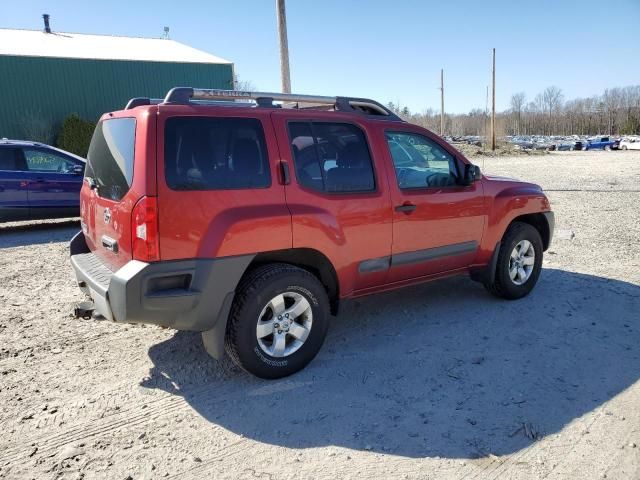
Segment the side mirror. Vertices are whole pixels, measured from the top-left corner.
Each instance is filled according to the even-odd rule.
[[[471,164],[465,164],[464,171],[463,180],[463,184],[466,186],[470,185],[476,181],[481,179],[482,175],[479,167],[475,165]]]
[[[83,175],[84,173],[84,166],[80,165],[74,165],[74,166],[72,170],[74,174],[79,175]]]

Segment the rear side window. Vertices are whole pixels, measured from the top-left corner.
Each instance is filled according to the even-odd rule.
[[[289,132],[297,179],[300,185],[319,191],[335,193],[345,193],[366,192],[375,190],[375,182],[371,159],[364,133],[354,125],[342,123],[289,122]]]
[[[136,120],[132,118],[117,118],[104,120],[97,125],[92,138],[88,154],[85,176],[93,179],[98,187],[97,191],[99,196],[105,198],[118,201],[127,193],[131,185],[133,177],[134,155]]]
[[[271,181],[267,149],[263,129],[259,120],[246,118],[174,117],[167,120],[165,130],[165,178],[168,186],[175,190],[202,190],[253,189],[270,187]]]
[[[21,156],[19,154],[18,149],[14,148],[0,148],[0,171],[19,171],[25,169],[21,160]]]

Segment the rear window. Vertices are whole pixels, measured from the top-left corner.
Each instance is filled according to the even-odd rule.
[[[165,178],[168,186],[175,190],[211,190],[267,188],[271,183],[268,156],[263,129],[259,120],[246,118],[173,117],[167,120],[165,130]]]
[[[118,201],[127,193],[131,185],[133,177],[134,152],[136,121],[134,118],[117,118],[102,121],[97,125],[92,138],[87,158],[87,164],[84,177],[90,177],[94,180],[98,187],[97,191],[99,196],[105,198]]]

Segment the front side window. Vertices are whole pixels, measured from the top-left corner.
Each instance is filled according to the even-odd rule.
[[[102,121],[96,127],[89,148],[85,173],[85,177],[89,177],[96,183],[98,196],[116,201],[122,199],[129,189],[133,180],[134,154],[136,120],[132,118],[116,118]]]
[[[455,158],[435,142],[427,137],[418,134],[403,132],[386,132],[387,142],[395,168],[398,186],[402,189],[454,186],[458,184],[458,171]]]
[[[165,178],[168,186],[175,190],[212,190],[268,188],[271,184],[268,154],[262,125],[259,120],[248,118],[173,117],[167,120],[165,128]]]
[[[73,169],[76,164],[70,160],[54,153],[42,150],[34,149],[23,149],[28,170],[32,171],[54,173],[72,173]]]
[[[301,185],[314,190],[333,193],[345,193],[366,192],[375,190],[375,182],[371,158],[364,133],[354,125],[344,123],[306,122],[289,122],[289,133],[297,180]]]

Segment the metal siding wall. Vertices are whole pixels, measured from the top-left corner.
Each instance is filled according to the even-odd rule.
[[[208,88],[233,88],[232,64],[207,64],[74,59],[38,57],[0,56],[0,138],[24,138],[27,131],[34,131],[34,125],[50,125],[53,134],[57,134],[60,125],[67,115],[74,113],[87,120],[95,121],[105,112],[122,109],[131,97],[142,97],[163,98],[169,89],[175,86],[194,86]]]

